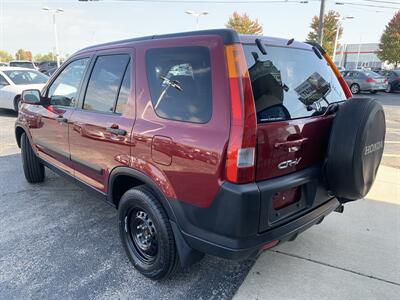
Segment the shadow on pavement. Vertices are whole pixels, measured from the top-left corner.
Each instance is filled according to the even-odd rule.
[[[182,270],[170,279],[160,282],[152,282],[136,272],[126,256],[119,241],[116,210],[85,192],[68,181],[47,170],[45,183],[30,186],[25,180],[20,161],[20,155],[0,156],[0,204],[1,208],[0,213],[0,298],[101,298],[189,299],[196,298],[211,299],[231,298],[244,279],[252,265],[253,261],[234,262],[207,256],[202,260],[189,268]]]
[[[15,111],[11,110],[5,109],[0,108],[0,117],[4,116],[7,117],[17,117],[18,115]]]

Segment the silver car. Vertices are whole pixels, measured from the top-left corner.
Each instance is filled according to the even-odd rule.
[[[346,82],[350,88],[353,94],[357,94],[363,91],[368,91],[372,93],[376,93],[378,91],[385,91],[387,87],[387,79],[383,76],[371,71],[361,70],[351,70],[347,71],[343,71],[342,74]]]

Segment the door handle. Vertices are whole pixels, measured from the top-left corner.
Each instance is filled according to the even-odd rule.
[[[63,117],[64,116],[59,116],[55,119],[60,123],[67,123],[68,119]]]
[[[275,143],[274,147],[278,149],[287,150],[285,151],[291,152],[295,152],[299,150],[302,145],[303,144],[308,141],[308,138],[303,138],[299,139],[290,141],[280,142]]]
[[[124,136],[128,133],[127,132],[126,130],[113,127],[109,127],[105,129],[107,130],[106,131],[116,135]]]

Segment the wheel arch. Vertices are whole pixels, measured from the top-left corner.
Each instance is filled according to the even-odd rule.
[[[170,220],[176,221],[176,219],[172,208],[169,202],[164,194],[154,181],[144,173],[134,169],[127,167],[118,167],[113,169],[109,177],[108,186],[107,201],[113,204],[117,209],[120,199],[125,192],[131,188],[143,184],[149,187],[156,196],[162,206],[165,210]],[[119,186],[121,183],[122,187]]]
[[[23,133],[26,133],[26,131],[23,127],[19,126],[16,126],[15,129],[15,136],[18,147],[21,148],[21,137]],[[30,138],[29,136],[28,134],[28,138]]]

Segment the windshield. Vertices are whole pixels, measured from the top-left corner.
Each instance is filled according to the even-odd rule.
[[[17,85],[34,84],[42,84],[47,82],[48,78],[48,77],[39,72],[35,71],[23,70],[15,70],[11,71],[4,71],[5,74],[10,78],[13,83]]]
[[[262,122],[287,120],[307,117],[324,113],[330,103],[341,101],[346,99],[344,92],[332,70],[324,59],[320,59],[312,50],[308,50],[295,48],[271,46],[265,45],[266,54],[262,54],[259,49],[255,44],[244,44],[244,48],[255,101],[258,121]]]
[[[9,65],[13,67],[19,67],[34,69],[34,67],[33,63],[29,62],[10,62]]]

